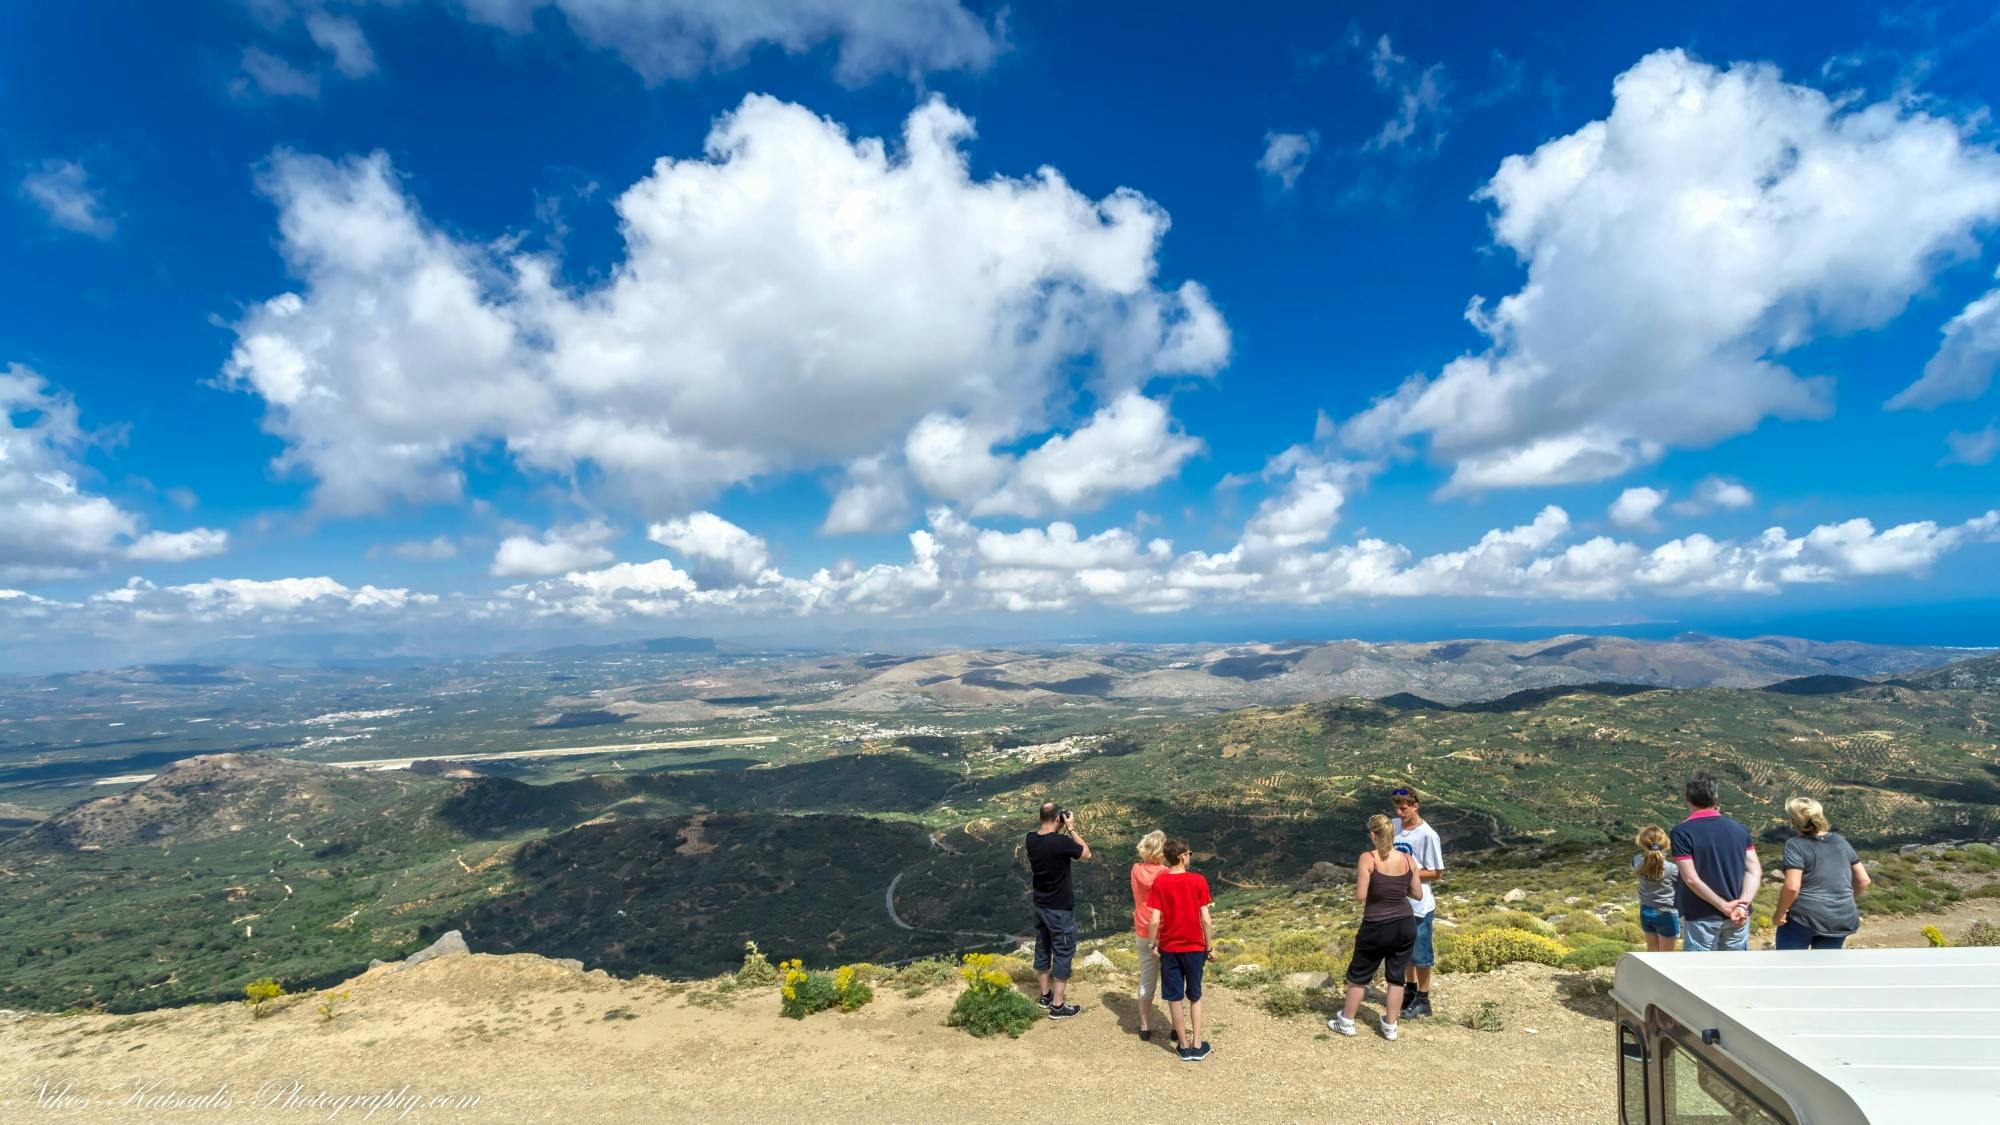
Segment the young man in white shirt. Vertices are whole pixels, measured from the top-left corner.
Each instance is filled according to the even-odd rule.
[[[1406,999],[1401,1013],[1404,1018],[1419,1018],[1432,1015],[1429,992],[1435,958],[1432,936],[1435,903],[1430,882],[1441,874],[1444,867],[1441,841],[1437,833],[1420,815],[1420,797],[1412,787],[1398,787],[1392,791],[1391,798],[1397,829],[1394,847],[1412,858],[1422,882],[1422,897],[1408,900],[1418,924],[1416,941],[1411,960],[1414,971],[1413,989]]]

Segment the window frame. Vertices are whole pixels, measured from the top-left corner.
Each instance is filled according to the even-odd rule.
[[[1618,1115],[1621,1125],[1648,1125],[1652,1121],[1650,1093],[1651,1089],[1652,1051],[1645,1030],[1630,1018],[1620,1018],[1617,1027],[1619,1054],[1618,1083]],[[1642,1116],[1636,1121],[1631,1118],[1629,1110],[1633,1104],[1626,1079],[1632,1069],[1626,1049],[1628,1033],[1640,1052],[1637,1058],[1640,1081],[1639,1092],[1639,1104]]]
[[[1666,1094],[1671,1085],[1668,1068],[1672,1052],[1677,1050],[1698,1068],[1705,1068],[1719,1076],[1756,1108],[1781,1125],[1798,1125],[1798,1118],[1784,1099],[1725,1055],[1701,1043],[1676,1021],[1668,1020],[1659,1037],[1662,1042],[1647,1066],[1650,1071],[1657,1069],[1662,1122],[1667,1112]]]

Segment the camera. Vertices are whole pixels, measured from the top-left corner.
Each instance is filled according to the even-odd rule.
[[[1057,815],[1058,823],[1066,827],[1070,825],[1073,821],[1074,816],[1073,811],[1066,809],[1059,809]]]

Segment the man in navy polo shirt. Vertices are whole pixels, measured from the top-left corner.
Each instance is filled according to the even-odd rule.
[[[1690,815],[1670,832],[1671,854],[1681,874],[1675,897],[1684,925],[1684,950],[1691,951],[1746,950],[1752,903],[1762,880],[1761,864],[1749,831],[1742,824],[1718,812],[1717,780],[1703,770],[1688,777],[1684,792]]]

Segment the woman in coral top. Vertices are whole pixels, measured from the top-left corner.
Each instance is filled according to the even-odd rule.
[[[1149,1023],[1153,1001],[1158,990],[1160,962],[1157,944],[1149,937],[1150,915],[1147,906],[1155,878],[1166,869],[1162,852],[1166,839],[1164,831],[1154,830],[1140,839],[1137,846],[1138,860],[1130,869],[1130,886],[1133,899],[1135,940],[1139,959],[1138,1014],[1140,1039],[1149,1041],[1151,1036]]]

